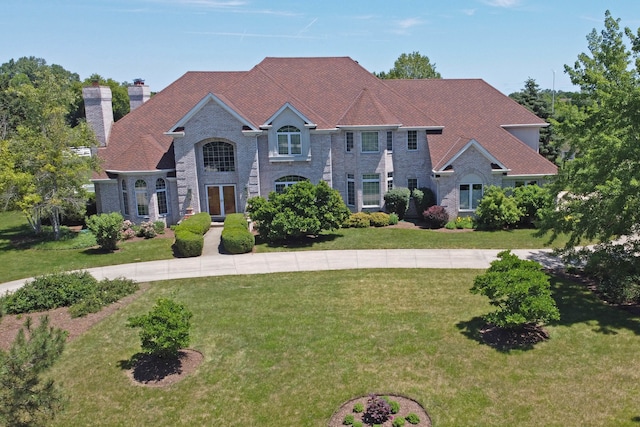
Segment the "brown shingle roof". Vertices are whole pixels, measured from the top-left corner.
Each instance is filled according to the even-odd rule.
[[[428,135],[429,148],[434,171],[446,167],[448,162],[473,138],[511,171],[509,175],[557,174],[557,167],[506,130],[501,126],[518,124],[531,125],[545,125],[544,121],[482,80],[478,79],[425,79],[423,80],[386,80],[387,84],[418,107],[426,111],[445,128],[441,135]]]
[[[256,127],[264,124],[282,106],[289,103],[316,124],[319,129],[331,129],[342,126],[391,125],[401,124],[408,127],[446,126],[442,135],[429,135],[432,164],[438,165],[457,152],[451,148],[465,145],[472,137],[515,172],[555,173],[555,167],[502,128],[502,124],[543,123],[540,119],[481,80],[380,80],[347,56],[323,58],[267,58],[247,72],[188,72],[148,101],[113,125],[108,147],[98,149],[104,170],[148,170],[173,168],[172,137],[163,135],[208,94],[212,93]]]

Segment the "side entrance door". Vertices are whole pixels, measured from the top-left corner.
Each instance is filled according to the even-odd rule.
[[[236,202],[235,185],[214,185],[212,186],[207,186],[209,214],[212,216],[221,216],[223,217],[231,213],[236,213]]]

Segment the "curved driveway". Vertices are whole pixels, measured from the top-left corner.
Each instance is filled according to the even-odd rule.
[[[500,250],[471,249],[420,249],[309,251],[266,253],[253,253],[238,255],[221,254],[219,250],[219,241],[220,230],[211,229],[205,237],[205,248],[202,256],[193,258],[180,258],[91,268],[85,269],[97,279],[123,277],[142,282],[198,277],[264,273],[376,268],[453,268],[486,269]],[[557,267],[562,264],[547,248],[534,250],[511,250],[521,258],[535,260],[548,267]],[[0,284],[0,294],[17,289],[23,285],[27,279],[22,279]]]

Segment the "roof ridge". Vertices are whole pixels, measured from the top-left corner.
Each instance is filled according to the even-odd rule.
[[[390,118],[395,122],[391,123],[371,123],[374,124],[401,124],[399,119],[382,104],[376,95],[371,92],[367,87],[364,87],[356,96],[351,104],[347,108],[342,116],[338,119],[337,124],[348,125],[355,123],[341,123],[351,112],[356,112],[355,107],[365,101],[365,97],[372,101],[372,104],[376,111],[376,115],[380,116],[384,122]]]

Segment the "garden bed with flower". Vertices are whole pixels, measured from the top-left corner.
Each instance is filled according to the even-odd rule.
[[[343,426],[362,427],[376,426],[385,427],[409,427],[413,426],[424,427],[431,426],[431,420],[424,408],[417,402],[405,396],[390,394],[372,394],[350,400],[342,405],[334,414],[327,427],[339,427]]]

